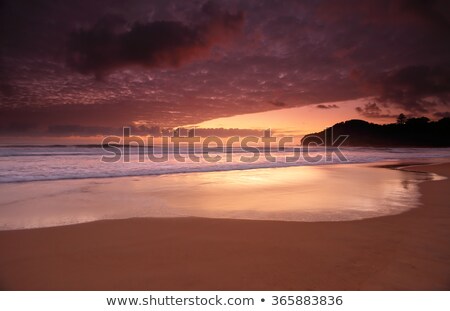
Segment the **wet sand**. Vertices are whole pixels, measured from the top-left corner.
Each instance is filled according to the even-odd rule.
[[[365,164],[340,164],[338,165],[327,165],[206,172],[135,177],[79,179],[0,184],[0,231],[9,230],[51,227],[110,219],[182,217],[192,217],[214,219],[226,219],[315,222],[324,221],[345,221],[397,214],[419,206],[419,183],[427,180],[444,178],[435,174],[410,172],[391,169],[382,169]]]
[[[424,182],[419,185],[423,206],[396,215],[353,221],[331,222],[310,222],[255,221],[194,218],[147,218],[120,220],[110,220],[60,227],[0,232],[0,289],[7,290],[375,290],[450,290],[450,180],[445,180]],[[450,178],[450,164],[435,165],[410,167],[409,170],[433,172]]]

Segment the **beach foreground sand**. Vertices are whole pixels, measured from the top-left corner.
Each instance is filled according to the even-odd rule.
[[[450,179],[420,183],[423,206],[401,214],[357,221],[316,223],[179,218],[110,220],[60,227],[0,232],[0,289],[7,290],[435,290],[450,289]],[[433,172],[450,178],[450,163],[433,165],[411,167],[412,170]]]

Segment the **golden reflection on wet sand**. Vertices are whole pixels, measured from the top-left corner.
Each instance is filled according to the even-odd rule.
[[[198,217],[296,221],[333,221],[361,219],[399,213],[418,206],[420,196],[417,185],[421,181],[440,178],[430,173],[420,173],[358,165],[330,165],[328,166],[310,166],[196,173],[138,177],[49,181],[0,185],[0,228],[5,229],[44,227],[106,219],[138,217],[178,217],[193,216]]]

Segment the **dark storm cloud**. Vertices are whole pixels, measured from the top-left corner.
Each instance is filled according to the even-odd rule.
[[[30,123],[20,123],[13,121],[14,122],[0,124],[0,135],[7,136],[14,136],[29,135],[34,133],[38,133],[38,127],[36,124]]]
[[[116,16],[100,20],[93,28],[86,30],[82,29],[71,34],[69,42],[69,48],[68,65],[83,74],[94,73],[97,77],[116,69],[124,67],[137,65],[149,68],[160,67],[177,67],[196,58],[205,57],[213,45],[227,41],[241,30],[244,19],[243,13],[239,12],[235,14],[223,11],[211,2],[207,2],[201,9],[202,14],[198,17],[202,22],[190,25],[175,21],[156,21],[145,23],[136,23],[128,30],[121,31],[124,26],[124,20]]]
[[[13,90],[12,86],[5,81],[0,83],[0,92],[3,96],[8,97],[12,96],[13,94]],[[3,79],[6,79],[4,76]],[[0,79],[2,79],[1,77]]]
[[[438,118],[450,118],[450,111],[447,111],[443,112],[435,112],[433,115]]]
[[[371,23],[380,24],[388,22],[399,23],[409,23],[414,22],[418,24],[426,24],[431,27],[436,28],[448,29],[450,25],[448,19],[447,5],[445,1],[433,0],[390,0],[368,1],[349,0],[340,2],[324,1],[319,4],[319,12],[322,17],[334,20],[338,20],[348,18],[357,18],[356,13],[365,18],[365,23]]]
[[[123,127],[130,127],[132,135],[150,135],[156,137],[170,134],[171,130],[181,124],[193,123],[196,118],[189,115],[175,116],[165,119],[161,118],[153,123],[144,121],[154,119],[153,110],[148,110],[146,104],[136,103],[100,104],[82,105],[76,104],[66,105],[62,104],[43,107],[32,107],[26,106],[14,108],[0,106],[0,136],[53,136],[57,137],[68,136],[78,136],[82,137],[112,135],[120,136],[123,132]],[[204,137],[212,135],[220,137],[226,137],[236,135],[260,135],[262,131],[244,128],[236,129],[210,128],[206,129],[196,129],[197,135]],[[168,104],[155,102],[152,104],[162,110]],[[131,112],[127,114],[122,113],[125,105]],[[143,119],[145,124],[136,124],[135,120]]]
[[[448,111],[448,76],[450,60],[449,20],[450,2],[445,0],[427,1],[382,0],[378,1],[311,1],[233,0],[216,2],[169,0],[88,1],[18,0],[4,0],[0,13],[0,127],[5,131],[20,133],[51,130],[60,133],[91,133],[117,129],[130,124],[153,124],[157,126],[174,127],[197,123],[214,118],[306,105],[321,105],[360,98],[373,98],[381,112],[373,107],[360,107],[360,113],[367,118],[389,115],[389,109],[400,108],[408,115],[421,115],[428,110],[428,116]],[[100,77],[107,74],[108,79],[94,79],[93,75]]]
[[[446,39],[450,30],[450,10],[449,3],[445,1],[400,0],[382,1],[366,1],[324,2],[319,5],[318,14],[329,25],[336,29],[336,35],[332,37],[337,48],[332,54],[338,59],[347,62],[349,70],[349,76],[364,86],[361,92],[374,97],[379,102],[403,109],[408,112],[418,115],[431,111],[447,104],[449,93],[448,81],[450,46],[450,41]]]
[[[274,106],[279,107],[285,107],[286,105],[286,103],[281,101],[270,101],[268,102]]]
[[[450,66],[445,64],[438,66],[411,66],[396,70],[386,72],[375,78],[367,80],[367,87],[372,88],[377,95],[377,100],[384,103],[392,104],[407,111],[415,113],[426,113],[429,109],[436,105],[446,106],[450,104]]]
[[[434,0],[401,0],[399,1],[394,1],[394,5],[398,11],[405,13],[405,17],[409,17],[411,19],[415,19],[420,22],[427,24],[431,27],[444,31],[450,31],[450,23],[448,17],[449,12],[445,10],[448,9],[442,2]]]
[[[315,108],[322,109],[336,109],[340,107],[335,104],[330,104],[326,105],[324,104],[320,104],[315,106],[317,107]]]
[[[383,110],[379,107],[377,103],[367,103],[362,107],[357,107],[355,108],[357,112],[361,114],[362,116],[370,118],[389,118],[396,117],[395,115],[391,114],[387,111],[387,112]]]

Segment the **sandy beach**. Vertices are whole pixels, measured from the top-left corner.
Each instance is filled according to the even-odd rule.
[[[0,289],[5,290],[450,290],[450,179],[435,181],[427,181],[420,184],[422,206],[400,214],[353,221],[329,222],[309,222],[256,221],[195,218],[139,218],[123,220],[109,220],[59,227],[0,232]],[[433,172],[450,178],[450,163],[410,167],[409,170]]]

